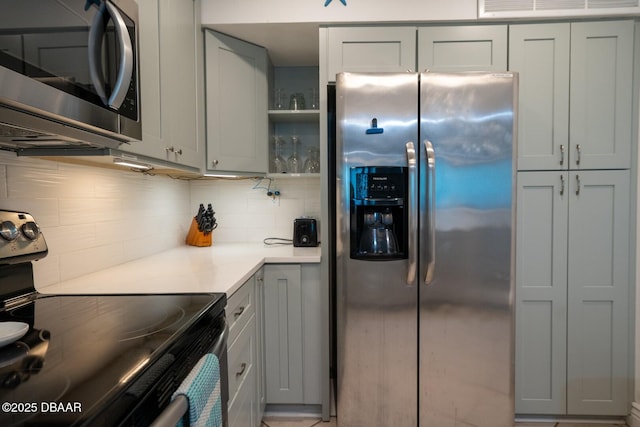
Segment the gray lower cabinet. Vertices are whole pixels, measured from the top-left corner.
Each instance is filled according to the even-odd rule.
[[[256,355],[256,399],[257,419],[261,420],[266,408],[266,388],[265,365],[264,336],[264,267],[254,274],[255,282],[255,292],[257,304],[256,305],[256,344],[257,348]]]
[[[206,114],[207,129],[206,133],[207,157],[206,170],[212,172],[237,172],[266,173],[268,165],[268,120],[267,53],[264,48],[209,30],[205,30],[206,94],[207,105]]]
[[[228,403],[229,427],[258,427],[261,422],[263,410],[259,400],[262,370],[261,362],[262,352],[260,348],[262,341],[260,328],[261,303],[259,298],[260,286],[256,284],[261,276],[258,272],[241,286],[233,295],[229,296],[226,311],[227,320],[229,327],[228,355],[229,399]]]
[[[624,416],[628,413],[629,397],[629,346],[631,298],[629,267],[629,198],[630,172],[625,170],[556,172],[518,172],[516,262],[516,414]]]
[[[322,287],[320,283],[320,273],[319,266],[315,264],[269,264],[264,267],[264,298],[265,348],[267,399],[267,404],[314,405],[322,405],[322,377],[321,360],[322,356],[321,339],[322,330],[321,319],[322,310],[320,306]]]

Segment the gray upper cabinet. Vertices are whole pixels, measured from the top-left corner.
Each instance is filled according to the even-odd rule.
[[[452,72],[473,71],[507,71],[507,25],[475,25],[473,26],[444,26],[422,27],[418,28],[418,71]]]
[[[335,81],[335,74],[343,71],[360,72],[398,72],[430,70],[435,71],[505,71],[507,67],[507,25],[474,25],[472,26],[438,26],[417,28],[417,37],[415,27],[333,27],[328,29],[327,40],[328,49],[327,53],[328,81]]]
[[[268,122],[267,53],[264,48],[218,33],[206,30],[205,34],[207,129],[207,161],[206,170],[214,172],[237,172],[266,173],[268,165]]]
[[[632,113],[632,91],[634,24],[632,20],[624,21],[573,23],[571,27],[570,148],[570,168],[594,169],[629,168],[631,155]]]
[[[569,68],[570,46],[570,24],[534,24],[512,25],[509,30],[509,69],[519,73],[518,143],[518,170],[555,170],[566,169],[568,164],[567,148],[569,136]]]
[[[328,81],[335,81],[335,75],[340,72],[395,72],[416,71],[416,27],[331,27],[327,32],[328,56],[327,60],[328,74]]]
[[[518,170],[609,169],[624,169],[630,167],[632,116],[632,83],[634,24],[629,20],[573,23],[511,25],[509,31],[509,69],[520,73],[519,123],[518,138]]]
[[[202,42],[200,26],[200,1],[148,0],[139,0],[140,38],[141,105],[143,132],[142,143],[122,148],[128,151],[201,169],[204,149],[204,98],[202,94],[204,85]]]

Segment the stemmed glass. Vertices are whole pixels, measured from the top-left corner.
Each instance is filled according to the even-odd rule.
[[[300,173],[301,169],[301,163],[298,154],[298,145],[300,141],[299,137],[294,135],[291,139],[293,145],[293,149],[292,153],[288,159],[288,171],[291,173]]]
[[[287,171],[286,162],[282,156],[281,157],[281,152],[282,146],[284,142],[283,138],[279,136],[274,136],[274,149],[272,162],[272,166],[271,168],[274,173],[283,173]]]
[[[304,169],[305,173],[320,173],[319,149],[316,147],[310,147],[308,150],[308,156],[304,164]]]

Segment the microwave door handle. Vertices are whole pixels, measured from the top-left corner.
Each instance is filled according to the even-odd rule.
[[[133,49],[127,28],[123,18],[115,7],[108,1],[104,1],[95,16],[90,30],[88,48],[90,77],[96,92],[104,104],[117,110],[122,104],[128,91],[133,71]],[[115,85],[109,98],[106,93],[106,85],[102,70],[102,44],[107,23],[111,18],[114,23],[120,47],[120,66]]]
[[[120,67],[114,88],[108,102],[108,106],[117,110],[122,105],[129,89],[130,84],[133,72],[134,60],[133,48],[126,24],[116,7],[112,5],[109,1],[105,0],[106,8],[114,22],[117,36],[118,36],[120,49]]]
[[[430,285],[433,281],[435,269],[436,244],[435,233],[435,215],[436,187],[435,182],[436,160],[435,151],[433,145],[429,140],[424,140],[424,146],[426,155],[428,174],[427,207],[427,212],[422,213],[427,215],[426,222],[428,226],[427,236],[428,240],[427,256],[428,256],[424,282],[425,285]]]
[[[106,3],[102,3],[98,9],[98,11],[94,17],[92,24],[90,28],[88,46],[88,54],[90,78],[95,91],[102,100],[103,104],[107,105],[108,101],[105,89],[105,83],[102,71],[102,41],[104,37],[104,31],[108,21],[109,17],[106,11]]]
[[[405,147],[406,151],[408,171],[408,196],[407,200],[408,220],[408,268],[406,282],[408,286],[414,286],[416,282],[417,268],[417,251],[418,225],[416,209],[417,187],[417,163],[415,146],[413,142],[407,142]]]

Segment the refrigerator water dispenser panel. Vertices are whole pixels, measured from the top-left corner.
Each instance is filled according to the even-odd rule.
[[[351,218],[351,227],[350,250],[351,258],[356,259],[377,261],[403,259],[407,258],[407,212],[405,206],[407,186],[407,167],[353,167],[350,172],[351,186],[350,204]]]

